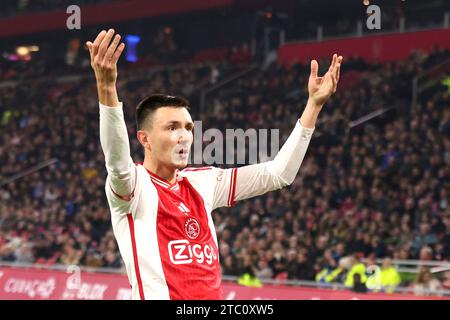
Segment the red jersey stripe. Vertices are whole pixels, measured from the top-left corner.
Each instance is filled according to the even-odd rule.
[[[209,170],[213,168],[211,167],[201,167],[197,168],[188,168],[181,170],[186,172],[191,171],[196,171]]]
[[[141,278],[138,260],[136,244],[135,238],[134,225],[133,217],[132,216],[130,212],[128,215],[127,213],[127,217],[129,224],[130,234],[131,238],[133,255],[135,271],[139,289],[139,292],[141,300],[145,300],[144,292]]]
[[[230,206],[231,198],[232,189],[233,183],[233,171],[231,172],[230,183],[229,188],[227,201],[227,205]]]
[[[237,168],[233,168],[232,173],[232,185],[229,187],[233,188],[231,190],[230,202],[230,206],[234,206],[235,202],[235,198],[236,182],[237,172]]]

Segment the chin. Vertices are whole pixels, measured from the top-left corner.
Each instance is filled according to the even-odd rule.
[[[186,168],[188,164],[188,161],[180,160],[182,161],[177,161],[173,163],[173,165],[176,169],[180,170]]]
[[[185,168],[186,167],[187,167],[189,160],[188,162],[189,157],[187,156],[180,156],[176,155],[170,160],[172,160],[171,162],[172,164],[175,168],[180,170]]]
[[[183,163],[181,164],[175,164],[176,169],[181,170],[187,167],[188,164],[187,163]]]

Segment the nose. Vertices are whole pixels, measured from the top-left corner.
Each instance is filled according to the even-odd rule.
[[[179,131],[178,143],[181,144],[186,144],[190,141],[189,140],[190,131],[186,130],[187,129],[183,129]]]

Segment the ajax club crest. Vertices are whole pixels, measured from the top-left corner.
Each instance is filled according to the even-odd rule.
[[[199,238],[198,237],[200,233],[200,227],[198,222],[194,218],[190,218],[186,221],[185,226],[185,230],[186,234],[189,238],[193,240],[197,238]]]

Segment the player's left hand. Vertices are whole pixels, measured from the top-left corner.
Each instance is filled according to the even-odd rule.
[[[311,61],[311,73],[309,79],[308,85],[309,99],[313,102],[315,106],[322,107],[336,90],[340,75],[340,69],[343,57],[335,54],[333,56],[332,62],[326,74],[322,77],[318,77],[318,70],[319,68],[318,63],[315,59]]]

